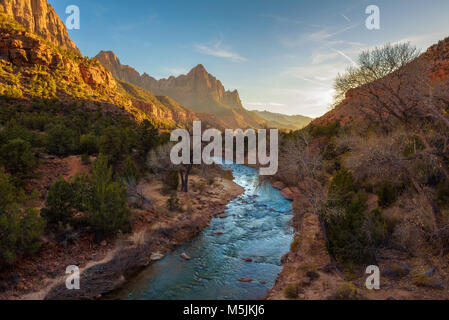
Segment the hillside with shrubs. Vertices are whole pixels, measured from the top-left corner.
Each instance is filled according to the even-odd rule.
[[[438,298],[448,287],[447,261],[449,261],[449,143],[449,68],[449,39],[445,39],[422,54],[409,44],[387,45],[362,53],[357,64],[336,79],[336,107],[304,129],[282,136],[279,169],[276,179],[289,188],[282,191],[294,198],[295,218],[298,230],[305,215],[314,214],[319,218],[321,232],[329,254],[340,272],[341,279],[354,282],[364,289],[364,270],[369,265],[380,266],[383,282],[397,288],[408,288],[421,294],[416,297],[425,297],[427,290],[434,291],[434,297]]]

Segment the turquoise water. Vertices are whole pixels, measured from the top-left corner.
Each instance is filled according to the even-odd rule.
[[[232,169],[235,179],[234,181],[245,189],[244,194],[229,203],[226,210],[227,218],[223,219],[216,218],[211,221],[210,226],[192,241],[180,247],[152,265],[124,287],[118,295],[119,299],[137,299],[150,300],[167,299],[190,300],[202,299],[206,300],[227,299],[262,299],[273,285],[277,275],[281,269],[280,259],[289,249],[293,236],[293,230],[290,225],[291,217],[291,202],[284,199],[277,190],[268,185],[258,187],[258,170],[242,165],[222,165],[228,169]],[[191,258],[190,262],[183,260],[179,255],[185,251]],[[254,280],[250,283],[242,283],[237,280],[242,278],[250,278]],[[246,262],[241,258],[251,258],[254,262]],[[223,235],[216,235],[215,232],[223,232]]]

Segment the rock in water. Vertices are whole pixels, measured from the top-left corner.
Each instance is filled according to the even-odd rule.
[[[158,252],[154,253],[152,253],[150,257],[151,262],[152,261],[156,261],[160,260],[164,258],[164,255]]]
[[[185,253],[183,253],[179,256],[182,258],[186,260],[190,260],[192,258]]]

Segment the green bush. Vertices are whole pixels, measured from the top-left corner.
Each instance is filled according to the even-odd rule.
[[[309,131],[312,137],[316,138],[320,137],[324,137],[331,138],[335,136],[339,133],[341,126],[339,122],[333,122],[335,123],[330,123],[326,125],[313,125],[309,126]]]
[[[131,158],[132,157],[127,157],[125,165],[125,169],[123,174],[125,178],[129,181],[133,180],[134,181],[137,183],[140,179],[140,174],[138,169]]]
[[[99,149],[98,144],[98,140],[96,136],[91,134],[85,134],[87,135],[83,135],[80,137],[80,141],[79,152],[82,154],[93,155],[98,153]]]
[[[167,201],[167,208],[171,211],[180,211],[181,209],[180,203],[179,202],[179,198],[178,198],[176,193],[172,193]]]
[[[323,210],[324,219],[328,237],[327,246],[328,250],[340,264],[359,264],[367,262],[371,262],[374,258],[376,249],[382,242],[387,232],[385,223],[379,211],[367,212],[366,195],[362,192],[355,193],[355,189],[351,175],[348,171],[340,170],[333,179],[329,188],[329,198]]]
[[[100,153],[108,156],[109,161],[115,164],[121,160],[127,155],[131,153],[133,136],[131,130],[127,130],[119,127],[109,127],[104,130],[103,134],[100,138],[99,143],[99,149]]]
[[[354,284],[350,282],[346,282],[338,288],[334,294],[329,298],[332,300],[364,300],[363,296]]]
[[[289,284],[284,290],[284,296],[288,299],[297,299],[298,297],[298,285],[293,284]]]
[[[355,194],[355,188],[352,176],[350,172],[344,169],[342,169],[336,173],[332,180],[329,188],[328,201],[331,205],[336,206],[346,206],[350,203],[352,199]]]
[[[42,245],[40,240],[45,228],[45,221],[39,217],[37,210],[33,209],[21,210],[18,202],[23,195],[22,191],[18,189],[10,183],[7,175],[2,171],[0,171],[0,267],[14,263],[19,255],[33,253]]]
[[[383,182],[379,187],[377,192],[378,198],[378,205],[382,208],[386,208],[388,207],[396,201],[397,196],[395,187],[390,183],[388,182]]]
[[[4,145],[0,149],[0,162],[5,168],[8,172],[14,175],[22,176],[27,174],[37,165],[37,161],[31,147],[30,143],[21,139],[16,139],[10,141]]]
[[[91,164],[90,157],[87,153],[83,153],[81,156],[81,160],[83,165],[89,165]]]
[[[61,177],[50,187],[48,194],[46,202],[46,206],[41,212],[42,216],[50,223],[58,223],[60,222],[64,224],[70,221],[73,216],[75,203],[74,202],[75,194],[71,184]]]
[[[59,125],[52,126],[48,131],[47,149],[48,153],[59,156],[66,156],[72,154],[77,149],[77,145],[76,141],[77,137],[76,133],[72,130],[61,124],[57,124]]]
[[[119,182],[112,181],[112,168],[108,166],[107,158],[103,155],[100,155],[92,170],[92,187],[91,199],[87,205],[87,209],[89,214],[88,222],[98,232],[103,235],[112,233],[120,230],[124,232],[128,231],[130,227],[130,213],[127,207],[127,192],[125,186]]]

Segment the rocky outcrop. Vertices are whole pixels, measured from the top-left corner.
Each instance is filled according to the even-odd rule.
[[[79,50],[74,43],[69,37],[65,26],[47,0],[0,0],[0,10],[16,20],[18,22],[30,31],[40,36],[45,40],[50,42],[53,44],[80,54]]]
[[[133,84],[152,92],[157,95],[167,96],[172,98],[181,104],[191,109],[196,112],[217,116],[224,127],[231,128],[261,127],[266,123],[263,119],[256,115],[244,109],[237,90],[231,91],[227,91],[219,80],[207,72],[203,65],[199,65],[192,69],[187,75],[183,75],[166,79],[157,80],[145,73],[141,75],[133,68],[126,65],[122,65],[120,61],[114,53],[110,51],[101,51],[96,57],[102,65],[109,69],[114,76],[119,79]]]

